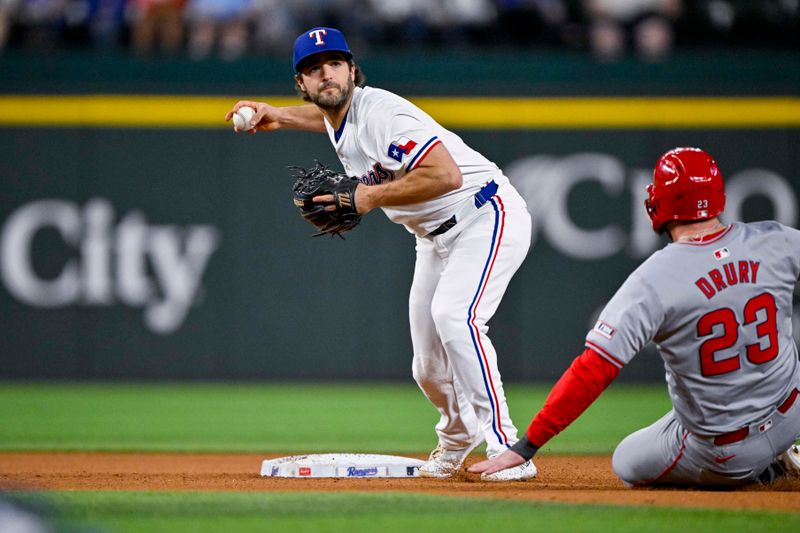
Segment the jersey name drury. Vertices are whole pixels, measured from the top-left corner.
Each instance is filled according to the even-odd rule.
[[[716,268],[709,271],[707,277],[701,277],[694,283],[709,300],[721,291],[729,287],[742,283],[747,283],[756,284],[757,280],[758,270],[760,265],[760,261],[742,260],[737,263],[731,262],[727,263],[720,268]]]

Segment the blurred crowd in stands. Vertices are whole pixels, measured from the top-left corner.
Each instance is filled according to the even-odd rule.
[[[648,61],[661,61],[677,47],[750,47],[800,50],[800,0],[0,0],[0,53],[5,49],[51,50],[65,48],[130,51],[142,55],[185,55],[198,61],[213,56],[233,60],[246,54],[288,56],[294,38],[305,29],[317,25],[336,26],[346,33],[351,46],[362,53],[368,48],[404,48],[485,47],[508,46],[585,50],[609,62],[632,53]]]

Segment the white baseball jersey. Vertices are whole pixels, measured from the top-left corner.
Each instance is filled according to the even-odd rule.
[[[500,186],[509,182],[496,165],[466,145],[460,137],[442,127],[426,113],[402,97],[381,89],[355,87],[351,105],[337,132],[326,119],[325,125],[332,143],[347,175],[357,177],[366,185],[373,185],[404,178],[405,174],[417,168],[434,146],[442,142],[459,167],[463,177],[462,187],[432,200],[407,206],[383,207],[384,211],[392,221],[405,225],[409,231],[419,236],[427,235],[451,217],[462,202],[492,179]]]
[[[448,150],[464,178],[460,188],[433,199],[411,205],[382,208],[392,221],[402,224],[416,236],[416,266],[409,298],[409,313],[413,350],[412,372],[418,385],[441,414],[436,429],[440,445],[449,450],[469,450],[486,440],[488,455],[500,453],[517,440],[517,430],[510,418],[493,345],[487,334],[487,323],[494,314],[511,278],[523,261],[530,245],[531,221],[525,202],[496,165],[466,145],[460,138],[437,123],[427,114],[403,98],[383,90],[372,88],[355,88],[351,105],[339,129],[335,132],[326,119],[326,129],[347,175],[358,177],[366,187],[402,178],[419,166],[434,147],[441,143]]]
[[[651,340],[655,342],[664,361],[668,386],[676,418],[684,428],[696,435],[716,435],[735,430],[771,414],[800,381],[797,348],[792,335],[792,300],[794,288],[800,274],[800,231],[773,222],[735,223],[708,241],[671,243],[653,255],[630,275],[602,312],[594,328],[588,333],[586,343],[618,368],[627,363]]]

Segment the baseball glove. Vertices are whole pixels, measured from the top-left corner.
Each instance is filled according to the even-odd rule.
[[[362,216],[358,214],[355,202],[355,190],[359,183],[358,179],[341,174],[316,161],[316,166],[308,170],[298,166],[288,167],[295,170],[294,176],[296,180],[293,186],[294,204],[299,208],[302,217],[316,227],[318,231],[312,236],[331,235],[336,235],[343,238],[342,233],[352,230],[360,223]],[[322,195],[333,195],[334,199],[333,203],[314,203],[311,198]],[[330,205],[336,206],[335,210],[325,210]]]

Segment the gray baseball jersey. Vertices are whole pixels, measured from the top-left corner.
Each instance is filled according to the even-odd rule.
[[[797,348],[792,335],[792,296],[800,271],[800,231],[771,222],[734,223],[717,236],[705,241],[671,243],[653,255],[632,273],[603,310],[595,326],[587,335],[586,344],[617,367],[625,366],[651,340],[656,343],[665,365],[667,382],[676,418],[684,428],[696,435],[715,435],[734,430],[766,416],[789,394],[800,378]]]

